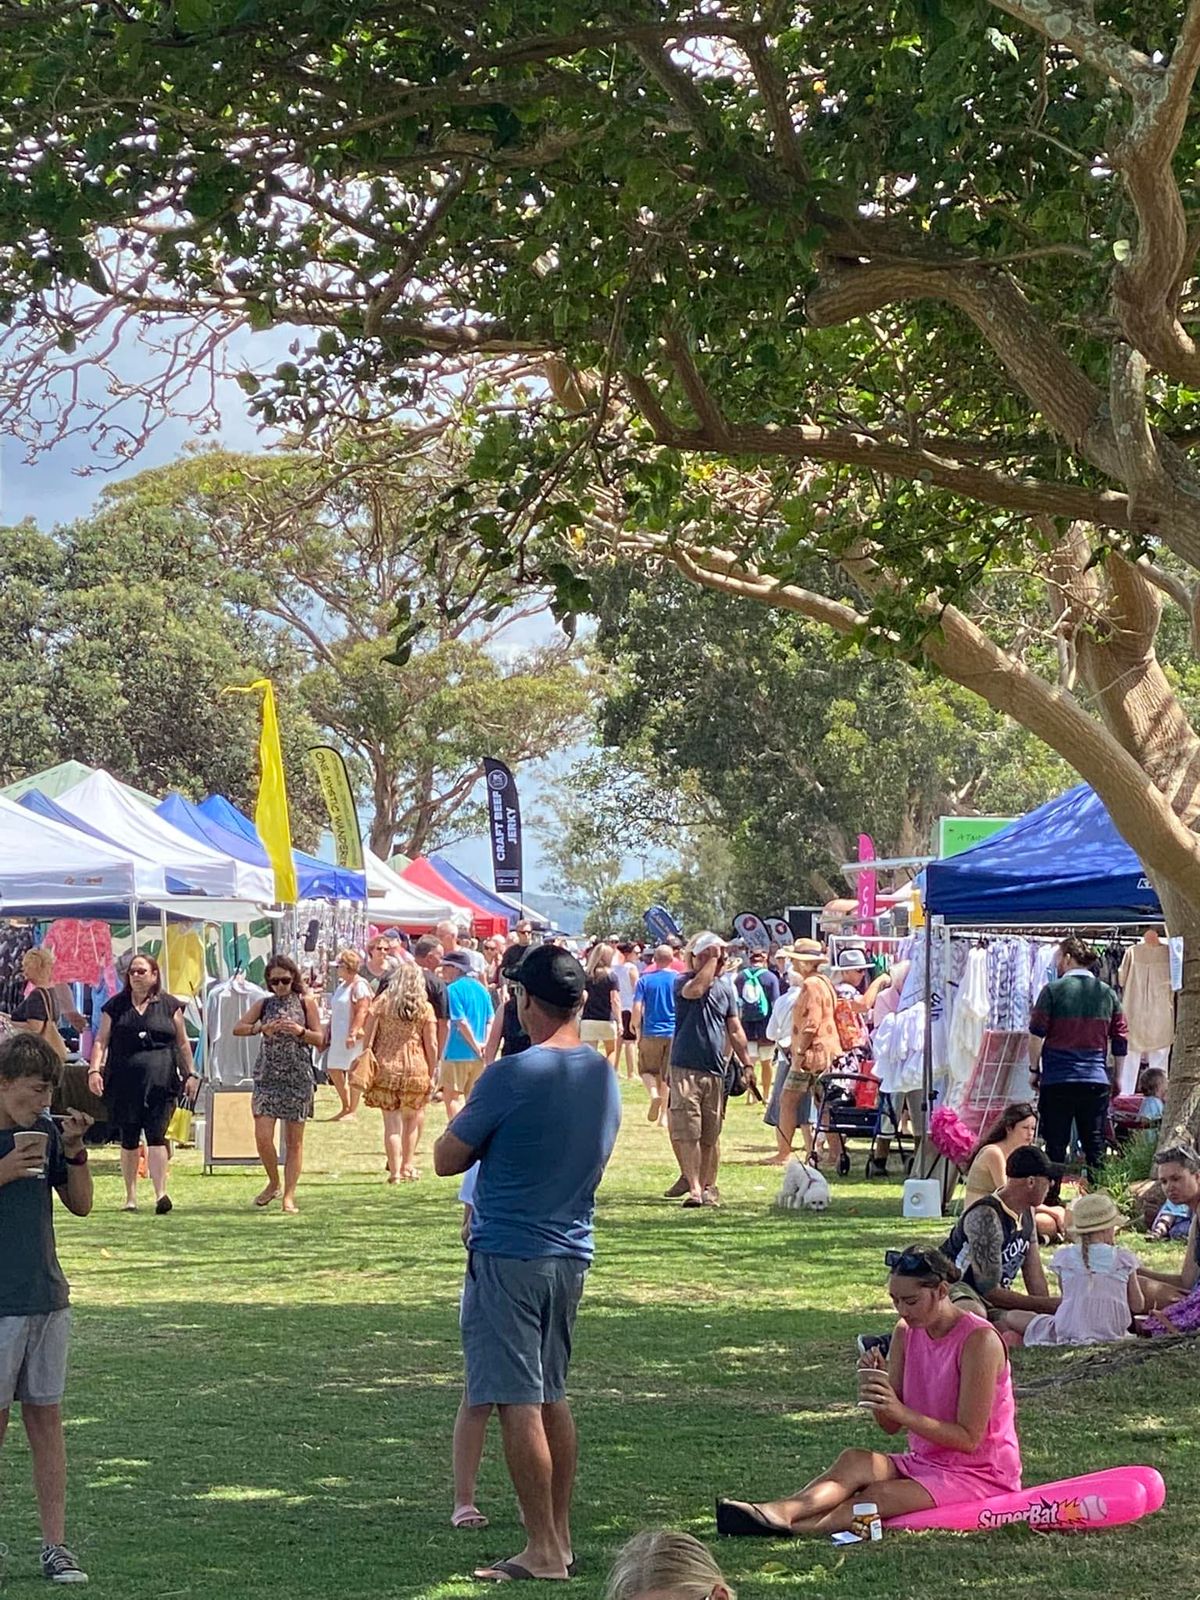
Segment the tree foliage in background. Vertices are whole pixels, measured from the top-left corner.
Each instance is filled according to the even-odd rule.
[[[238,325],[312,330],[251,398],[259,417],[315,427],[430,404],[468,369],[491,363],[498,394],[541,368],[547,397],[486,419],[474,537],[490,562],[552,585],[564,614],[590,603],[580,568],[603,539],[651,573],[670,563],[698,584],[790,611],[874,648],[922,659],[1032,730],[1093,784],[1144,861],[1188,950],[1166,1133],[1200,1124],[1200,741],[1156,652],[1164,598],[1196,621],[1200,560],[1200,354],[1194,336],[1196,119],[1189,114],[1200,57],[1200,0],[815,0],[811,5],[570,0],[452,0],[427,13],[365,0],[298,9],[291,0],[203,0],[106,8],[33,0],[5,19],[0,58],[8,102],[0,136],[0,309],[9,316],[3,414],[51,437],[71,426],[72,383],[126,322],[155,323],[165,352],[160,386],[106,403],[88,422],[99,444],[137,440],[161,400]],[[1046,594],[1038,615],[996,617],[985,574],[1035,576]],[[805,585],[816,555],[838,574],[823,588]]]
[[[257,790],[258,709],[244,697],[222,695],[223,689],[267,675],[276,683],[296,841],[314,844],[323,818],[321,800],[306,770],[305,751],[317,733],[297,694],[299,658],[284,636],[223,596],[220,562],[197,563],[187,515],[126,504],[48,535],[27,524],[0,530],[0,589],[5,594],[10,643],[0,675],[0,777],[5,782],[69,758],[84,759],[153,794],[176,788],[192,799],[219,792],[252,813]]]
[[[443,444],[397,437],[393,449],[343,449],[331,457],[296,453],[251,456],[207,451],[107,489],[104,499],[113,509],[175,507],[193,532],[192,556],[219,571],[222,586],[299,660],[298,690],[309,717],[349,755],[371,817],[370,845],[378,855],[421,855],[482,829],[484,809],[469,802],[489,754],[516,766],[566,746],[583,726],[587,685],[569,641],[530,646],[527,637],[547,611],[544,599],[529,595],[513,606],[509,587],[480,565],[474,549],[439,538],[422,541],[413,531],[424,505],[455,493],[455,460]]]
[[[874,659],[856,646],[832,653],[822,629],[743,601],[700,591],[677,574],[665,574],[651,592],[618,573],[599,589],[596,650],[610,670],[598,675],[606,690],[600,717],[601,739],[615,751],[641,750],[662,790],[694,794],[690,820],[705,815],[730,842],[734,863],[732,891],[744,908],[776,915],[784,905],[846,894],[840,864],[855,858],[858,832],[871,832],[882,857],[927,854],[935,821],[943,814],[1019,814],[1068,786],[1074,775],[1013,721],[990,712],[974,695],[895,661]]]

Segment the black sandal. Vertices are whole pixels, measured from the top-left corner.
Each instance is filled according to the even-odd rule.
[[[716,1503],[716,1521],[718,1535],[725,1537],[756,1537],[787,1538],[794,1537],[790,1527],[772,1522],[756,1504],[719,1498]]]

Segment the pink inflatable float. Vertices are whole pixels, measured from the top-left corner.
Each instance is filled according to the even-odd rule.
[[[1020,1522],[1042,1532],[1089,1531],[1131,1523],[1159,1509],[1165,1501],[1165,1486],[1159,1473],[1151,1467],[1131,1466],[1115,1468],[983,1500],[968,1501],[887,1519],[886,1529],[986,1531]]]

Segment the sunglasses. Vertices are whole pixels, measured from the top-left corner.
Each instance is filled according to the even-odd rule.
[[[932,1275],[942,1281],[943,1273],[938,1264],[931,1262],[930,1258],[933,1252],[925,1250],[909,1250],[899,1251],[892,1250],[885,1252],[884,1261],[890,1271],[906,1276]]]
[[[1171,1163],[1183,1165],[1191,1170],[1200,1170],[1200,1156],[1195,1149],[1184,1146],[1177,1146],[1156,1153],[1154,1160],[1156,1165]]]
[[[276,977],[267,979],[268,986],[271,988],[290,987],[293,981],[290,977]]]
[[[148,968],[135,968],[131,967],[128,971],[128,976],[151,977],[153,972]]]

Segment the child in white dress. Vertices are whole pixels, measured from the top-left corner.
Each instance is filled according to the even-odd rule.
[[[1049,1265],[1060,1281],[1063,1300],[1054,1314],[1006,1311],[998,1326],[1027,1346],[1044,1345],[1073,1346],[1115,1342],[1132,1335],[1132,1319],[1145,1308],[1138,1276],[1139,1260],[1131,1251],[1115,1246],[1116,1232],[1126,1221],[1109,1195],[1101,1191],[1080,1196],[1074,1204],[1069,1229],[1074,1241],[1056,1252]]]

